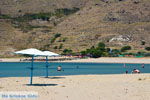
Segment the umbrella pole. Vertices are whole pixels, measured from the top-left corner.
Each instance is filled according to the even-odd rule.
[[[32,81],[33,73],[33,68],[34,56],[32,56],[32,60],[31,67],[30,80],[30,85],[32,85]]]
[[[46,56],[46,78],[48,78],[48,56]]]

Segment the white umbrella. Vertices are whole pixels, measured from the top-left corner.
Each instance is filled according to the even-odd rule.
[[[58,54],[53,52],[47,51],[43,51],[44,55],[49,56],[61,56]]]
[[[34,65],[33,67],[34,57],[36,56],[40,56],[45,54],[43,52],[39,50],[34,48],[29,48],[31,49],[20,50],[22,51],[13,52],[16,54],[22,54],[31,55],[32,57],[31,69],[30,80],[30,84],[32,84],[33,70]]]
[[[44,55],[42,56],[46,56],[46,77],[48,77],[48,57],[57,56],[61,56],[58,54],[53,52],[47,51],[43,51]]]
[[[44,55],[44,53],[43,52],[39,50],[34,48],[29,48],[31,49],[27,49],[15,52],[15,54],[25,54],[29,55],[38,56]]]

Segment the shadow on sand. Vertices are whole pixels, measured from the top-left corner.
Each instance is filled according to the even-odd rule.
[[[65,79],[65,77],[40,77],[42,78],[53,79]]]
[[[30,86],[57,86],[59,84],[31,84],[33,85],[29,84],[25,84],[25,85]]]

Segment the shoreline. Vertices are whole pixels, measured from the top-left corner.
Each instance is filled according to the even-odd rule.
[[[120,57],[122,58],[117,57],[117,58],[106,57],[102,57],[100,58],[95,58],[81,59],[74,60],[68,61],[63,61],[61,62],[66,62],[81,63],[119,63],[117,64],[123,63],[125,63],[128,64],[126,63],[131,64],[142,64],[142,63],[146,64],[150,64],[150,58],[124,58]]]
[[[135,76],[133,75],[137,76],[150,75],[150,73],[143,73],[137,74],[127,73],[129,74],[123,73],[119,73],[121,74],[85,74],[71,75],[64,75],[60,76],[62,75],[54,76],[55,75],[51,76],[47,76],[49,77],[47,78],[44,76],[35,76],[32,78],[43,78],[47,79],[53,77],[74,77],[87,76],[122,76],[126,75],[129,76],[127,75],[131,76],[129,75],[133,76],[131,75]],[[14,76],[12,77],[0,77],[1,78],[30,78],[30,76],[23,76],[17,77],[19,76],[15,77]]]
[[[84,74],[70,75],[59,75],[53,76],[55,75],[51,76],[47,76],[49,77],[47,78],[44,76],[33,76],[33,78],[43,78],[47,79],[53,77],[74,77],[87,76],[116,76],[129,75],[130,76],[131,75],[135,76],[133,75],[137,76],[135,75],[139,76],[142,75],[140,76],[146,75],[150,75],[150,73],[143,73],[137,74],[127,73],[129,74],[123,73],[119,73],[121,74]],[[18,77],[17,75],[17,77],[13,76],[11,77],[0,77],[0,79],[5,78],[30,78],[30,76],[22,76]]]
[[[67,63],[124,63],[135,64],[139,64],[143,63],[146,64],[150,64],[150,58],[131,58],[117,57],[103,57],[99,58],[94,58],[80,59],[72,60],[58,61],[48,61],[51,62],[55,62],[60,63],[58,62],[62,63],[60,62],[64,63],[62,62]],[[1,57],[0,62],[31,62],[29,61],[20,61],[20,59],[28,59],[26,58],[2,58]],[[46,62],[44,61],[34,61],[37,62]]]

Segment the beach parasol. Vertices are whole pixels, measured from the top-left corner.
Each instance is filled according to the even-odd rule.
[[[40,56],[45,54],[43,52],[39,50],[34,48],[29,48],[31,49],[20,50],[22,51],[13,52],[16,54],[20,54],[25,55],[23,54],[29,55],[33,56],[32,57],[31,69],[30,78],[30,84],[32,85],[33,69],[34,67],[33,63],[34,61],[34,57],[36,56]]]
[[[46,77],[48,77],[48,57],[57,56],[59,56],[59,54],[53,52],[47,51],[43,51],[44,55],[46,58]]]

